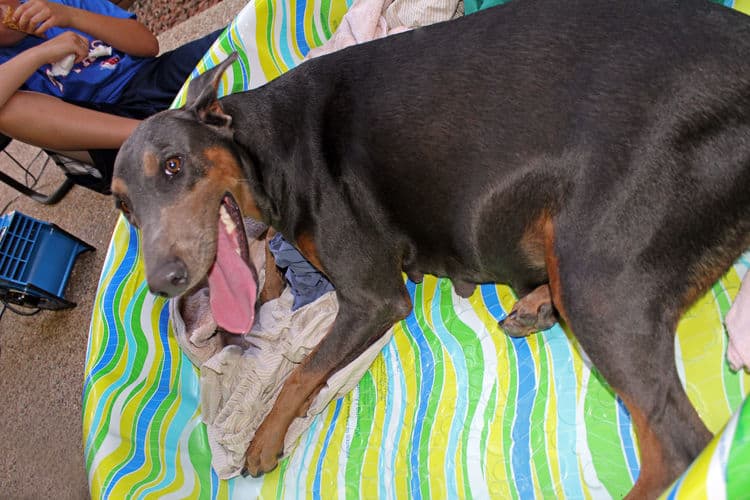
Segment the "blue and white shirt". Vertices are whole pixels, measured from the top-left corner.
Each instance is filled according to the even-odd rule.
[[[50,72],[51,65],[46,65],[38,69],[23,85],[22,90],[34,91],[76,102],[105,103],[116,103],[124,88],[143,64],[152,59],[131,56],[112,48],[112,54],[91,60],[86,59],[74,65],[71,71],[66,76],[53,76]],[[117,18],[134,19],[135,15],[106,0],[49,0],[49,1]],[[11,47],[0,47],[0,65],[23,51],[43,43],[45,40],[29,35],[16,45]],[[70,30],[54,27],[47,30],[46,35],[48,39]],[[104,43],[76,30],[72,30],[89,39],[89,50]]]

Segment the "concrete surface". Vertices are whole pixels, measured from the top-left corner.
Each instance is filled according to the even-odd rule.
[[[38,204],[0,183],[0,209],[11,203],[5,213],[16,210],[45,221],[52,222],[96,247],[96,252],[83,254],[76,262],[65,293],[66,298],[79,304],[74,309],[53,312],[45,310],[32,317],[20,317],[7,310],[0,321],[0,499],[83,499],[89,496],[83,456],[81,406],[85,353],[93,303],[99,277],[117,215],[110,198],[76,186],[59,204],[49,207]],[[223,26],[244,6],[246,0],[225,0],[159,36],[163,51]],[[42,179],[41,190],[48,191],[64,179],[58,168],[51,163]],[[26,160],[36,150],[14,141],[7,150]],[[18,172],[5,155],[0,152],[0,169],[8,173]]]

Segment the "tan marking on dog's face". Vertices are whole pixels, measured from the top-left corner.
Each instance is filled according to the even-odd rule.
[[[152,257],[156,262],[179,256],[187,266],[189,277],[188,289],[198,284],[208,273],[215,260],[219,219],[219,210],[225,193],[230,193],[241,208],[243,215],[260,219],[260,214],[254,201],[240,166],[231,153],[216,145],[203,151],[205,171],[205,176],[201,178],[187,191],[171,204],[160,208],[159,220],[154,227],[158,229],[144,246],[154,253]]]
[[[122,178],[118,177],[113,177],[111,184],[111,190],[113,195],[128,195],[128,190],[126,182]]]
[[[250,191],[249,186],[241,166],[237,163],[236,159],[230,152],[223,148],[218,146],[205,149],[203,154],[213,166],[208,170],[207,177],[214,179],[218,182],[223,182],[228,187],[227,191],[231,192],[235,198],[242,212],[243,216],[252,218],[258,220],[263,220],[260,211]]]
[[[159,171],[159,161],[157,157],[152,153],[148,151],[144,151],[142,159],[143,170],[146,177],[153,177],[157,175]]]

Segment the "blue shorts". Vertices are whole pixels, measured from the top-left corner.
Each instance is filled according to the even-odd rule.
[[[127,85],[117,103],[100,104],[81,102],[74,103],[81,106],[116,115],[138,119],[144,119],[158,112],[169,108],[177,94],[197,64],[213,43],[224,30],[220,29],[157,57],[145,65]],[[69,176],[78,184],[105,194],[109,194],[114,163],[118,150],[88,150],[94,166],[102,175],[101,179],[88,176]]]
[[[169,107],[177,94],[197,64],[224,29],[221,29],[160,55],[142,67],[126,86],[116,103],[93,104],[89,103],[78,103],[82,105],[108,113],[132,118],[143,119]]]

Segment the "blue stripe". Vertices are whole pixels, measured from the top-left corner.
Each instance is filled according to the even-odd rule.
[[[280,33],[282,34],[277,38],[281,55],[288,69],[290,69],[296,66],[286,35],[289,34],[288,22],[289,16],[287,2],[281,2],[282,11]]]
[[[686,475],[684,474],[679,477],[677,481],[671,489],[668,496],[667,495],[667,500],[675,500]]]
[[[211,483],[211,498],[214,499],[218,498],[219,486],[219,480],[218,476],[213,468],[214,467],[210,467]],[[235,491],[231,488],[230,486],[230,491]],[[241,475],[240,478],[241,480]]]
[[[424,421],[430,396],[434,383],[434,358],[423,333],[417,321],[414,311],[404,320],[404,321],[416,344],[421,365],[421,380],[416,419],[411,440],[410,460],[412,472],[410,479],[410,487],[413,498],[417,500],[421,499],[419,468],[419,450]],[[407,281],[407,289],[414,304],[415,298],[416,285],[410,281]]]
[[[310,49],[308,42],[305,37],[305,19],[304,19],[306,3],[304,2],[295,3],[296,8],[295,10],[296,24],[295,29],[297,44],[297,46],[303,56],[307,55]]]
[[[336,402],[333,415],[330,423],[319,455],[314,482],[313,485],[312,495],[315,500],[320,500],[321,496],[320,494],[321,482],[323,464],[328,448],[342,405],[343,398],[338,398]]]
[[[170,391],[170,385],[172,358],[169,349],[165,346],[166,340],[166,322],[168,318],[168,308],[164,308],[160,317],[159,326],[159,338],[162,342],[163,360],[160,371],[160,375],[156,390],[141,412],[137,419],[132,443],[134,444],[132,457],[118,469],[104,492],[104,498],[109,498],[112,489],[119,479],[130,473],[138,470],[145,462],[146,446],[151,443],[147,438],[156,411]],[[128,358],[128,367],[139,366],[133,360],[136,349],[129,349]],[[137,301],[131,301],[125,318],[132,318],[132,304]],[[125,331],[130,339],[134,340],[130,325],[126,325]],[[145,283],[138,289],[145,291]]]
[[[116,286],[104,286],[100,285],[99,289],[103,291],[100,313],[102,317],[103,341],[106,342],[105,349],[100,358],[86,376],[84,384],[87,389],[97,374],[111,363],[119,360],[114,360],[119,338],[118,333],[119,313],[116,314],[114,303],[117,290]],[[130,235],[128,242],[128,246],[125,256],[111,279],[111,283],[121,283],[134,268],[138,253],[138,242],[133,227],[129,225]],[[98,403],[94,409],[94,416],[91,421],[95,425],[104,420],[103,414],[106,408],[110,394],[116,389],[116,384],[109,383],[102,393],[90,398]],[[85,448],[87,460],[91,450],[93,440],[103,429],[93,429],[87,436]],[[90,360],[90,351],[86,358]]]
[[[104,321],[104,335],[107,345],[102,356],[90,371],[85,380],[85,385],[88,386],[92,381],[94,374],[98,374],[102,370],[113,360],[117,345],[117,326],[120,322],[119,313],[114,306],[115,298],[118,288],[117,286],[107,286],[102,288],[100,283],[100,289],[105,290],[102,299],[101,311]],[[138,238],[134,228],[128,224],[130,231],[127,249],[120,265],[115,272],[110,282],[119,286],[134,269],[138,259]],[[115,332],[114,339],[110,333]],[[98,400],[103,400],[101,396]]]
[[[631,428],[632,425],[629,413],[621,399],[617,396],[616,400],[617,412],[617,418],[620,440],[621,438],[623,452],[625,456],[630,475],[631,481],[634,483],[639,473],[640,468],[638,458],[635,449],[635,444],[632,439]]]
[[[106,345],[103,355],[91,371],[86,383],[90,382],[90,377],[102,370],[112,370],[110,365],[116,365],[121,362],[121,358],[115,358],[120,340],[120,332],[125,334],[125,346],[129,344],[127,337],[127,329],[123,322],[128,312],[121,320],[115,301],[115,295],[118,287],[107,286],[103,300],[102,311],[105,323],[103,335]],[[105,390],[96,398],[97,404],[92,422],[103,422],[105,410],[109,415],[112,409],[109,401],[113,393],[119,394],[122,390],[122,385],[132,371],[132,360],[131,349],[124,349],[128,354],[127,370],[118,379],[109,381]],[[132,226],[128,226],[131,230],[128,249],[126,255],[114,276],[113,282],[120,283],[135,269],[138,257],[138,239]],[[94,439],[103,432],[108,433],[110,429],[98,428],[87,437],[86,449],[90,450]],[[132,309],[133,300],[129,300],[127,311]]]
[[[405,382],[403,371],[395,341],[392,338],[383,351],[383,354],[387,369],[388,383],[388,394],[391,395],[387,398],[386,409],[386,418],[383,428],[388,430],[389,424],[393,418],[394,395],[396,394],[394,386],[397,381],[400,389],[401,399],[400,411],[395,418],[397,424],[404,422],[405,414],[405,405],[404,397],[406,393]],[[396,430],[395,435],[392,440],[394,452],[390,455],[385,454],[385,445],[387,438],[382,440],[381,447],[381,452],[379,455],[379,470],[396,472],[396,459],[398,454],[399,444],[401,437],[402,425],[396,425]],[[391,485],[395,484],[395,479],[392,474],[388,476],[381,474],[379,484],[380,498],[386,498],[386,491],[385,487],[386,483]],[[389,463],[384,462],[390,456]]]
[[[504,320],[507,315],[503,308],[497,292],[497,285],[491,284],[480,285],[481,296],[483,300],[485,307],[493,318],[494,317],[498,321]]]
[[[551,362],[556,398],[557,427],[556,432],[559,468],[565,498],[584,498],[581,482],[583,481],[579,470],[577,457],[575,453],[576,448],[577,418],[576,414],[577,382],[572,361],[573,354],[569,341],[559,324],[545,332],[546,344]]]
[[[511,433],[513,442],[511,446],[511,461],[515,485],[521,498],[532,498],[534,494],[531,466],[530,433],[531,416],[536,389],[536,381],[534,360],[526,338],[509,338],[515,350],[517,359],[517,395],[515,403],[515,415]]]
[[[164,476],[157,484],[145,490],[141,496],[146,497],[152,492],[158,493],[159,489],[168,487],[176,478],[180,452],[187,455],[189,450],[179,450],[180,437],[192,419],[199,418],[198,403],[200,391],[197,376],[192,364],[183,352],[176,360],[178,364],[178,371],[179,395],[176,402],[179,406],[172,419],[168,421],[169,427],[165,435],[164,443],[165,447],[163,459]],[[218,489],[218,479],[213,468],[210,468],[213,496]],[[168,308],[164,307],[161,318],[168,317]],[[186,475],[191,471],[184,471]],[[164,324],[160,320],[160,325]],[[165,349],[169,348],[165,344]]]
[[[306,488],[300,482],[303,478],[306,464],[308,455],[314,451],[314,446],[313,437],[317,432],[315,428],[319,425],[321,425],[321,414],[317,414],[314,418],[309,428],[306,433],[305,445],[299,462],[301,469],[294,476],[296,479],[296,485],[295,498],[300,498],[300,494],[304,494]],[[296,450],[295,455],[299,454],[299,449]],[[289,469],[285,472],[285,476],[289,473]]]
[[[446,350],[455,368],[454,372],[456,379],[456,392],[457,396],[454,413],[449,432],[446,448],[445,476],[448,489],[447,498],[458,498],[458,492],[456,472],[456,461],[452,459],[457,453],[459,436],[464,432],[464,427],[468,406],[468,400],[467,396],[469,392],[465,355],[460,344],[445,325],[441,313],[441,298],[444,293],[452,294],[452,283],[446,279],[441,279],[432,300],[433,321],[435,332]],[[454,316],[453,320],[460,322],[458,318]]]

